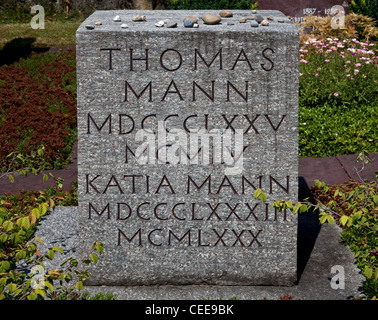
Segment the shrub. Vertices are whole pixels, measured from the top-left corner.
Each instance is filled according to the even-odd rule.
[[[20,168],[24,165],[42,170],[47,169],[60,169],[65,167],[69,161],[73,143],[76,138],[76,88],[75,53],[70,51],[52,54],[34,55],[27,59],[23,59],[18,63],[0,67],[0,139],[2,143],[0,147],[0,161],[1,171],[5,172],[12,164],[12,171]],[[19,162],[20,158],[7,157],[10,153],[19,153],[25,160]],[[39,156],[37,150],[43,148],[43,157]]]
[[[300,31],[300,38],[302,45],[309,38],[316,38],[319,40],[324,40],[327,38],[332,38],[339,37],[341,40],[355,38],[362,40],[368,40],[375,41],[378,35],[378,31],[374,24],[373,19],[363,15],[362,15],[352,13],[345,16],[344,27],[343,29],[334,29],[331,25],[331,16],[322,17],[310,15],[306,16],[303,23],[297,23]]]
[[[376,142],[378,138],[378,130],[376,124],[376,107],[373,105],[360,105],[357,107],[334,107],[326,104],[315,108],[300,107],[299,112],[299,157],[327,157],[348,154],[357,154],[365,150],[371,154],[378,151]]]
[[[364,15],[370,17],[374,19],[377,24],[378,20],[378,2],[375,0],[351,0],[350,6],[349,7],[351,12],[358,14]]]

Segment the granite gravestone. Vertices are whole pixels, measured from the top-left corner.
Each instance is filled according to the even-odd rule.
[[[254,15],[249,11],[234,11],[232,17],[222,19],[219,24],[209,25],[198,19],[198,27],[185,28],[183,20],[186,16],[200,17],[204,14],[219,14],[213,11],[96,11],[77,29],[78,133],[79,253],[87,253],[94,241],[104,242],[106,250],[94,267],[88,285],[212,284],[217,285],[292,285],[296,282],[297,254],[297,217],[289,212],[279,212],[269,207],[274,199],[297,200],[298,189],[298,33],[296,27],[279,11],[257,11],[258,15],[269,21],[269,26],[251,27],[250,20],[240,24],[239,19]],[[267,202],[253,201],[253,193],[259,188],[268,194]],[[177,22],[177,27],[167,28],[173,22]]]

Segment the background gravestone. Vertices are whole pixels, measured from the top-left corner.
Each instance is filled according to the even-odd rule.
[[[107,249],[92,270],[88,285],[214,284],[219,285],[293,285],[297,278],[297,218],[289,212],[279,212],[269,207],[273,199],[298,200],[298,33],[295,26],[279,11],[257,11],[263,17],[273,16],[269,26],[251,27],[250,20],[239,24],[239,18],[251,16],[250,11],[235,11],[232,18],[223,18],[219,25],[206,25],[199,19],[199,28],[183,28],[183,17],[219,12],[203,11],[96,11],[77,29],[78,135],[79,239],[80,253],[88,252],[93,241],[102,241]],[[204,133],[221,132],[221,142],[211,137],[208,150],[202,138],[195,149],[190,139],[197,129]],[[267,203],[253,200],[253,194],[258,187],[268,194]],[[156,22],[168,19],[177,22],[177,28],[155,27]],[[146,21],[132,22],[135,15],[146,15]],[[103,24],[87,30],[86,25],[94,26],[98,20]],[[237,147],[242,133],[242,153]],[[222,157],[220,162],[213,156],[220,151]],[[227,144],[226,132],[230,133],[231,144]],[[118,14],[121,22],[112,21]],[[278,23],[277,18],[283,18],[285,23]],[[208,163],[203,157],[210,154]]]
[[[342,6],[345,14],[349,13],[349,1],[341,0],[299,0],[285,0],[281,1],[271,0],[259,0],[258,5],[259,9],[266,10],[273,9],[278,10],[289,16],[292,21],[298,23],[303,22],[306,15],[325,16],[331,15],[331,8],[334,6]]]

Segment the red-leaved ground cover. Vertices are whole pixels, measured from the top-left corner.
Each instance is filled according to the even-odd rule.
[[[60,169],[69,156],[76,131],[76,94],[75,51],[65,51],[52,54],[34,54],[30,58],[21,60],[8,66],[0,66],[0,163],[3,171],[8,167],[10,158],[6,156],[12,152],[18,152],[26,157],[43,145],[44,147],[43,164],[38,164],[45,169]],[[12,167],[12,171],[18,168]]]

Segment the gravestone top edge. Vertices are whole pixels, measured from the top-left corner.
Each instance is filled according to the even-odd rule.
[[[213,25],[205,24],[201,18],[205,14],[214,14],[219,16],[220,10],[98,10],[86,19],[77,29],[77,33],[117,32],[128,33],[137,31],[148,32],[205,32],[235,32],[239,31],[252,33],[261,32],[281,32],[298,34],[298,28],[283,13],[277,10],[258,10],[256,14],[252,14],[250,10],[232,10],[233,17],[225,18],[221,17],[221,23]],[[251,20],[247,20],[244,24],[239,22],[240,18],[257,16],[261,16],[266,20],[269,15],[275,19],[269,21],[269,26],[261,26],[258,28],[251,28]],[[190,28],[184,27],[183,19],[189,16],[193,16],[198,18],[199,28]],[[156,22],[167,20],[177,22],[177,27],[174,28],[160,27],[155,26]],[[132,21],[133,17],[140,15],[146,16],[146,21],[140,21],[136,22]],[[92,30],[87,30],[86,25],[92,25],[96,27]],[[284,19],[284,23],[277,22],[278,17]],[[120,21],[113,20],[116,16],[120,16]],[[99,21],[103,22],[100,26],[94,24]],[[122,24],[127,24],[126,28],[121,27]]]

